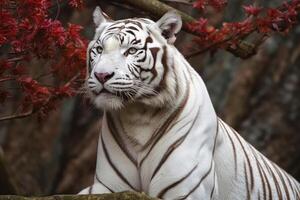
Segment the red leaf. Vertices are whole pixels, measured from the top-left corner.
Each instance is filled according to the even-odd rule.
[[[257,16],[262,10],[262,8],[253,6],[254,5],[245,6],[244,4],[243,8],[248,15],[250,15]]]
[[[227,0],[208,0],[208,4],[214,8],[219,11],[223,9],[227,4]]]
[[[197,1],[193,3],[193,7],[200,10],[203,10],[207,4],[206,0],[197,0]]]
[[[37,87],[36,92],[41,93],[39,94],[49,95],[50,93],[48,88],[46,87]]]
[[[69,5],[71,5],[73,7],[78,8],[82,8],[84,5],[83,0],[69,0]]]

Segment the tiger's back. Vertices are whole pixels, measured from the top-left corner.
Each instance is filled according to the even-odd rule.
[[[237,132],[220,119],[219,121],[219,129],[222,133],[223,147],[216,151],[215,159],[220,161],[220,165],[216,164],[220,183],[224,187],[220,187],[220,193],[224,194],[221,199],[289,199],[300,199],[300,187],[298,182],[286,172],[269,160],[241,137]],[[225,166],[229,167],[232,170],[227,170]],[[242,197],[240,191],[244,191]],[[225,151],[229,154],[224,154]],[[223,159],[226,155],[226,160]],[[221,173],[225,171],[227,173]]]

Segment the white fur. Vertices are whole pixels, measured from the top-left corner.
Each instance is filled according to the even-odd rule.
[[[267,199],[300,199],[300,185],[285,172],[259,153],[249,144],[245,141],[232,129],[217,117],[214,110],[205,85],[201,78],[193,69],[175,47],[161,36],[161,24],[168,28],[167,24],[174,19],[174,14],[168,14],[156,23],[144,24],[144,28],[150,32],[154,41],[149,47],[160,45],[160,47],[166,46],[168,72],[165,82],[167,87],[154,96],[136,99],[130,102],[124,102],[119,97],[99,95],[94,100],[96,105],[105,109],[99,140],[95,184],[81,192],[82,194],[93,193],[107,193],[108,189],[114,192],[118,192],[130,190],[142,191],[151,196],[171,200],[184,198],[189,199],[216,199],[220,200]],[[104,45],[108,53],[99,58],[93,70],[113,69],[115,73],[119,73],[115,66],[127,60],[119,54],[122,50],[113,38]],[[160,74],[150,87],[156,87],[160,82],[165,69],[162,63],[163,52],[157,53],[157,67]],[[153,139],[158,130],[164,130],[159,140],[155,143]],[[168,121],[178,110],[179,115]],[[160,129],[167,123],[169,124],[166,129]],[[127,74],[125,66],[120,70]],[[163,159],[164,163],[160,165]],[[97,33],[101,37],[101,33]]]

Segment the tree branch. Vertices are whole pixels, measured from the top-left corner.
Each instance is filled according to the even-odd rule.
[[[124,3],[125,2],[131,4],[133,7],[138,8],[149,13],[158,19],[159,18],[164,15],[167,11],[174,10],[180,14],[184,23],[183,25],[183,29],[188,32],[190,32],[188,28],[187,29],[187,24],[190,23],[196,22],[196,19],[195,19],[189,15],[170,6],[157,0],[123,0],[123,5]]]
[[[177,3],[190,6],[193,5],[193,2],[189,0],[160,0],[164,2]]]
[[[50,96],[46,102],[45,100],[45,102],[41,107],[37,109],[32,108],[26,112],[16,114],[12,114],[7,116],[0,117],[0,122],[5,121],[16,119],[24,118],[29,116],[33,114],[38,112],[40,108],[42,108],[44,106],[52,99],[56,97],[57,96],[51,96],[51,98]],[[69,81],[64,84],[64,86],[69,86],[74,82],[75,82],[80,75],[80,73],[78,73],[73,77],[69,80]],[[1,83],[1,78],[0,81]]]
[[[12,77],[3,77],[5,78],[0,78],[0,83],[3,82],[14,80],[16,79]]]
[[[4,196],[0,196],[1,200],[160,200],[156,198],[152,198],[142,193],[132,192],[122,192],[120,193],[105,194],[97,195],[57,195],[45,197],[27,197],[10,195]]]
[[[12,115],[6,116],[0,118],[0,122],[2,121],[6,121],[14,119],[18,119],[27,117],[31,115],[32,113],[33,115],[33,111],[32,109],[26,112]]]
[[[157,0],[125,0],[121,1],[124,2],[128,3],[133,6],[133,7],[138,8],[151,14],[158,18],[162,16],[165,13],[170,10],[175,10],[181,15],[183,22],[183,30],[196,36],[199,36],[199,33],[191,31],[188,27],[188,23],[189,24],[197,22],[197,20],[191,16],[172,7],[168,5]],[[224,49],[237,57],[239,57],[243,59],[246,59],[256,54],[256,53],[258,46],[262,43],[251,43],[241,40],[250,34],[256,31],[256,29],[252,29],[247,35],[241,35],[239,42],[233,47],[227,37],[221,42],[225,44],[226,44]],[[216,44],[212,44],[207,48],[204,49],[207,50],[208,48],[216,46]],[[297,8],[298,11],[300,8],[298,7]],[[201,53],[204,50],[200,50]],[[218,44],[220,43],[219,41]]]

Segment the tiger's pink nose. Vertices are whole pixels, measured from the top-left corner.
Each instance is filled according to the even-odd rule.
[[[109,79],[113,77],[114,73],[115,72],[111,73],[101,73],[95,72],[94,74],[97,80],[102,84],[103,84],[109,80]]]

